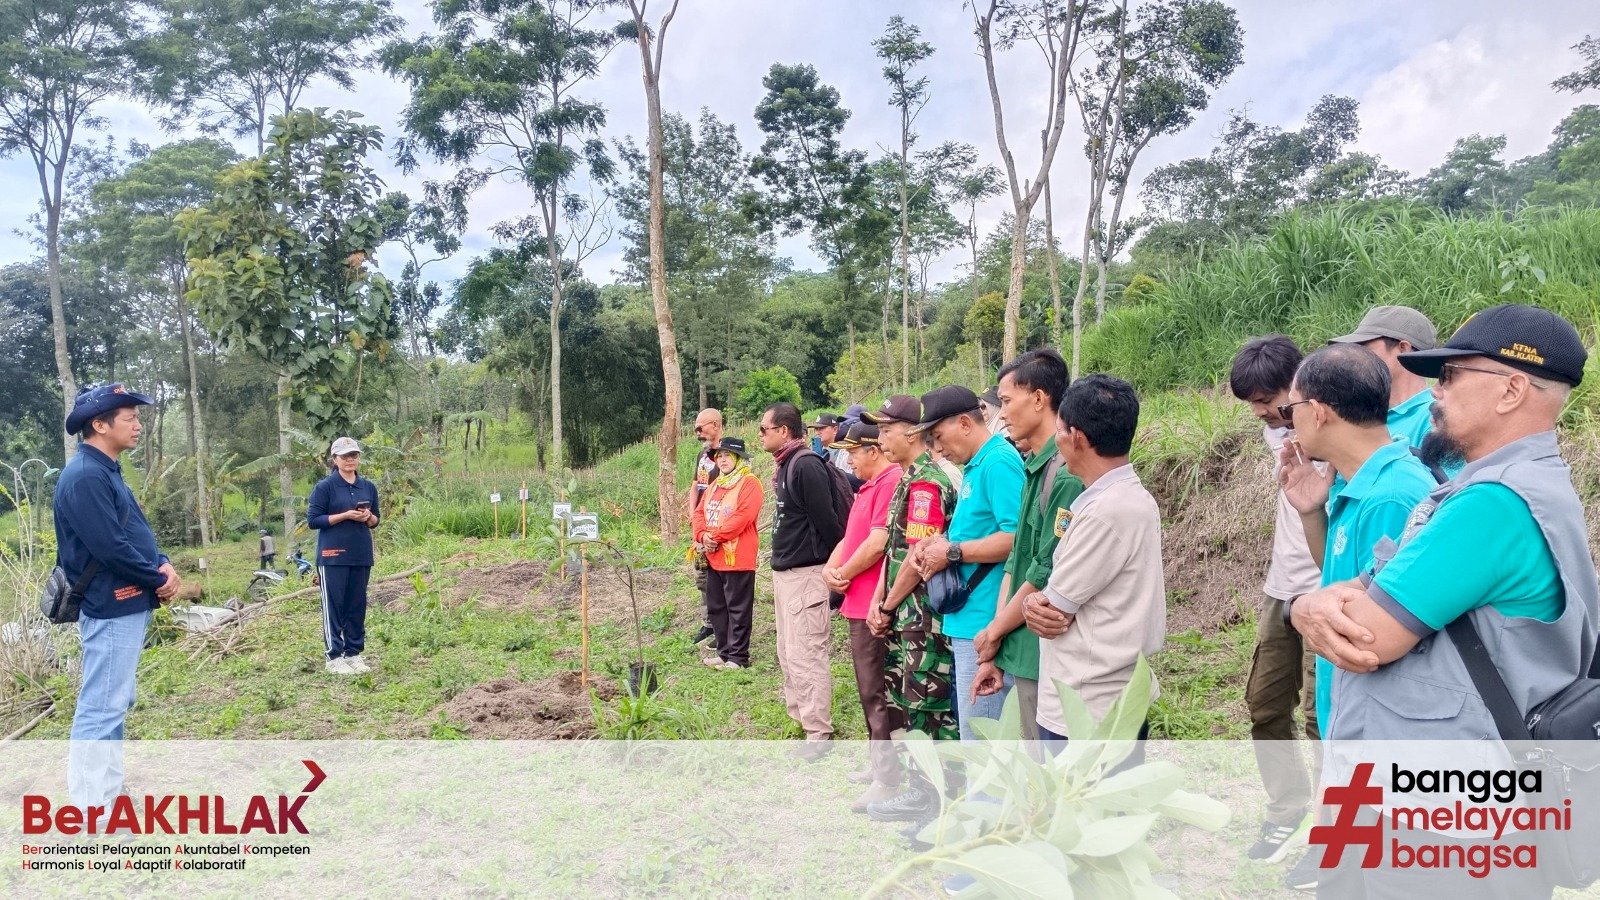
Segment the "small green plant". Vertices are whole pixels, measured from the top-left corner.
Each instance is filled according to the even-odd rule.
[[[912,758],[941,796],[947,796],[947,770],[962,765],[966,772],[965,792],[944,803],[939,817],[919,835],[934,848],[902,864],[875,882],[868,896],[881,897],[897,890],[917,893],[903,880],[916,868],[932,865],[969,874],[998,896],[1169,896],[1154,881],[1153,870],[1161,864],[1146,839],[1161,817],[1216,831],[1228,823],[1229,809],[1217,800],[1182,790],[1183,771],[1169,761],[1152,761],[1118,771],[1137,746],[1135,739],[1149,710],[1152,680],[1147,662],[1140,658],[1131,681],[1100,722],[1095,722],[1081,698],[1067,685],[1056,682],[1070,739],[1055,756],[1039,761],[1035,743],[1022,741],[1020,706],[1015,693],[1008,697],[1000,720],[975,720],[982,742],[934,742],[916,734],[905,743]]]

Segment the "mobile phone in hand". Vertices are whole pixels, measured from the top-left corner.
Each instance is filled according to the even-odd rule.
[[[363,500],[364,501],[358,501],[355,505],[355,509],[361,511],[367,511],[371,509],[371,502]]]

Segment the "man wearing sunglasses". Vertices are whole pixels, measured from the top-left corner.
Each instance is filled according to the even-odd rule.
[[[1398,547],[1360,580],[1337,583],[1296,601],[1292,608],[1293,623],[1318,653],[1335,662],[1333,736],[1349,740],[1476,740],[1501,734],[1490,703],[1479,690],[1449,629],[1465,618],[1502,684],[1501,696],[1522,718],[1582,676],[1592,675],[1600,610],[1600,585],[1590,553],[1584,510],[1557,442],[1556,421],[1573,388],[1580,383],[1588,355],[1575,328],[1559,315],[1534,307],[1508,304],[1484,310],[1466,321],[1442,348],[1402,356],[1408,370],[1435,378],[1434,435],[1465,465],[1451,481],[1436,488],[1412,515]],[[1480,888],[1462,869],[1428,872],[1425,890],[1414,873],[1349,868],[1336,869],[1327,879],[1342,895],[1361,896],[1378,884],[1391,891],[1447,895]],[[1550,896],[1550,886],[1512,884],[1502,877],[1500,896]],[[1430,833],[1421,840],[1447,846],[1462,842],[1445,834]]]
[[[1301,515],[1311,555],[1321,568],[1323,586],[1355,578],[1372,565],[1374,548],[1383,538],[1398,539],[1413,508],[1433,489],[1437,482],[1404,442],[1394,441],[1387,426],[1389,378],[1382,360],[1365,349],[1334,343],[1308,356],[1300,365],[1290,392],[1290,402],[1279,408],[1280,416],[1293,424],[1296,437],[1281,450],[1280,482],[1289,501]],[[1323,738],[1330,738],[1331,664],[1325,658],[1317,662],[1316,695],[1318,720]],[[1328,469],[1321,473],[1311,463],[1313,459],[1327,461]]]

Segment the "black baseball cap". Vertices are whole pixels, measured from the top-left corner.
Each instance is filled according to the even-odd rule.
[[[1576,386],[1581,382],[1588,354],[1573,324],[1554,312],[1529,305],[1505,304],[1485,309],[1468,318],[1441,348],[1400,354],[1400,362],[1407,370],[1424,377],[1438,378],[1445,364],[1459,357],[1484,356],[1539,377],[1546,377]]]
[[[958,385],[949,385],[938,388],[923,395],[921,399],[922,415],[915,430],[918,433],[926,433],[939,422],[951,417],[969,413],[976,415],[979,411],[979,398],[971,389]]]
[[[807,429],[818,429],[836,426],[840,423],[840,418],[836,414],[824,412],[818,415],[816,419],[812,422],[807,424]]]
[[[839,440],[827,444],[828,449],[842,449],[846,450],[855,449],[862,446],[879,446],[879,429],[874,425],[864,421],[857,421],[851,423],[845,435]]]
[[[921,420],[922,406],[918,398],[908,395],[892,395],[886,399],[878,410],[862,413],[862,420],[874,425],[881,425],[896,422],[916,425]]]

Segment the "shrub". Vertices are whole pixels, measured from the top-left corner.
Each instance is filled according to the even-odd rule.
[[[781,366],[773,366],[769,368],[752,371],[747,377],[744,384],[737,393],[735,404],[740,412],[752,418],[758,418],[767,407],[777,402],[788,402],[800,405],[802,396],[799,383],[793,374]]]

